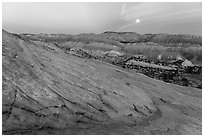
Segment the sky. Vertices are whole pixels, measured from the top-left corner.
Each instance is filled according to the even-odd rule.
[[[166,2],[162,3],[156,2],[143,2],[145,3],[137,2],[111,2],[113,3],[107,2],[85,3],[79,2],[75,3],[67,2],[52,3],[54,2],[46,3],[30,3],[21,2],[15,3],[10,2],[6,3],[2,2],[2,28],[9,32],[18,33],[64,33],[69,34],[92,33],[102,33],[106,31],[129,32],[135,32],[140,34],[155,33],[185,34],[202,35],[202,2],[194,2]]]

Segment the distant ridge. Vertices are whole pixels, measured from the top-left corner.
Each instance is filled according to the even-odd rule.
[[[26,33],[17,35],[15,34],[13,35],[19,36],[23,36],[30,35],[41,38],[46,39],[46,37],[50,37],[49,38],[53,36],[64,37],[62,38],[68,37],[71,39],[83,41],[83,40],[90,41],[103,42],[121,43],[137,43],[148,42],[152,42],[164,45],[165,44],[176,44],[181,43],[185,44],[202,45],[202,36],[186,34],[170,34],[166,33],[154,34],[144,34],[142,35],[135,32],[120,32],[110,31],[106,31],[101,34],[88,33],[84,33],[76,35],[62,34],[47,34],[43,33],[37,34],[30,34]],[[2,31],[8,32],[7,31],[3,29]]]
[[[120,32],[110,31],[106,31],[101,34],[136,34],[141,35],[135,32]]]

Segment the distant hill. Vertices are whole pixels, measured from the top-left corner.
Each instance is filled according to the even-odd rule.
[[[165,44],[178,44],[176,43],[185,44],[201,45],[202,45],[202,38],[201,36],[189,35],[184,35],[180,34],[176,35],[164,34],[145,34],[147,40],[145,41],[156,42],[154,43]]]
[[[180,45],[184,44],[188,44],[200,46],[202,45],[202,37],[200,36],[188,35],[180,34],[176,35],[166,34],[147,34],[141,35],[134,32],[114,32],[108,31],[101,34],[96,34],[92,33],[88,34],[70,35],[60,34],[50,34],[52,35],[44,34],[20,34],[23,38],[27,38],[31,39],[35,40],[36,39],[40,39],[44,41],[60,41],[64,40],[64,41],[68,40],[72,41],[91,42],[91,41],[98,42],[110,43],[116,45],[117,45],[120,43],[137,43],[148,42],[152,42],[164,45],[167,44],[167,46],[170,44],[180,44]]]
[[[75,44],[70,44],[70,42],[83,43],[87,46],[96,49],[97,45],[105,45],[110,47],[117,46],[122,52],[126,52],[128,54],[144,54],[155,60],[159,54],[169,53],[167,54],[171,56],[166,57],[168,58],[172,58],[171,55],[176,55],[174,58],[177,56],[181,56],[191,61],[196,64],[202,64],[202,36],[197,36],[185,34],[171,35],[173,34],[147,34],[141,35],[134,32],[118,32],[106,31],[105,33],[99,34],[90,33],[90,34],[69,35],[65,34],[19,34],[23,40],[30,40],[55,43],[59,45],[67,46],[72,45],[77,45]]]

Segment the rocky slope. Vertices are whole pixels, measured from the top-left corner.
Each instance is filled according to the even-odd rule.
[[[202,122],[202,105],[201,90],[188,87],[183,87],[158,81],[137,73],[131,70],[127,70],[107,63],[95,60],[79,58],[65,52],[53,43],[35,42],[23,39],[19,36],[3,31],[2,38],[2,126],[3,134],[201,134]]]

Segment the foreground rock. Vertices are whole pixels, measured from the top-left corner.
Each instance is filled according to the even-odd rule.
[[[201,112],[202,107],[201,90],[199,89],[176,86],[152,79],[132,71],[128,71],[113,65],[93,60],[78,58],[74,56],[64,53],[64,51],[53,44],[43,43],[37,44],[33,42],[22,40],[18,35],[14,35],[3,31],[2,58],[2,112],[3,116],[2,120],[3,128],[3,134],[201,134]]]

